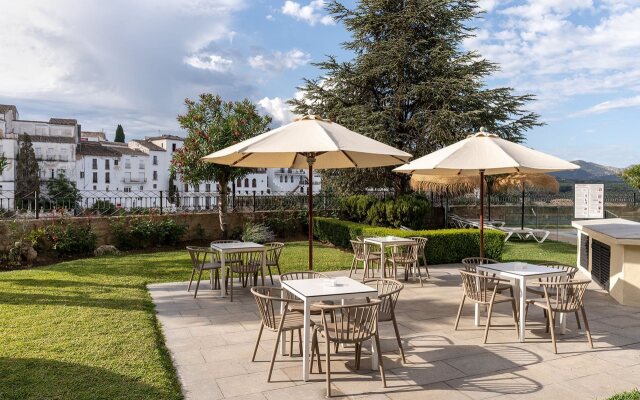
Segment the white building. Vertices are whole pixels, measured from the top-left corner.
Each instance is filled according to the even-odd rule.
[[[89,208],[96,200],[115,198],[119,207],[157,207],[160,196],[167,197],[170,191],[170,185],[174,186],[173,191],[179,194],[181,207],[211,208],[220,189],[216,182],[204,182],[198,185],[188,185],[177,175],[172,182],[170,178],[170,164],[174,153],[183,146],[184,139],[174,135],[147,136],[144,140],[131,140],[127,144],[108,141],[104,132],[83,131],[75,119],[51,119],[47,122],[21,120],[15,105],[0,105],[0,154],[4,154],[11,164],[0,176],[0,198],[15,190],[15,162],[19,147],[19,139],[27,135],[31,138],[40,169],[40,177],[44,188],[47,180],[64,173],[69,179],[75,182],[79,190],[85,191],[83,205]],[[306,193],[308,187],[307,170],[280,168],[265,169],[253,169],[244,177],[229,184],[229,189],[234,188],[236,196],[258,196]],[[320,191],[320,176],[314,173],[314,192]]]

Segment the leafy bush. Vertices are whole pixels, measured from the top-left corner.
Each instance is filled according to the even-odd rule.
[[[277,237],[284,238],[306,232],[308,228],[308,224],[307,221],[308,215],[306,211],[286,211],[282,210],[275,213],[269,213],[268,217],[264,219],[263,224],[267,226]]]
[[[49,225],[45,228],[47,233],[48,239],[51,244],[51,249],[59,256],[63,256],[92,253],[95,250],[97,242],[97,236],[89,224],[83,224],[63,222]]]
[[[172,219],[154,219],[142,217],[143,218],[122,218],[115,221],[110,225],[111,235],[117,248],[124,250],[140,248],[146,248],[152,245],[174,245],[178,243],[187,230],[187,226],[179,224]]]
[[[245,223],[241,237],[244,242],[266,243],[274,240],[275,236],[268,226],[264,224],[260,223],[255,223],[249,222]]]
[[[422,195],[412,194],[414,195],[404,195],[392,200],[382,200],[370,195],[357,195],[349,196],[343,199],[340,204],[339,214],[342,219],[348,220],[354,222],[365,223],[370,225],[399,227],[402,225],[417,229],[424,227],[430,212],[430,202]]]
[[[465,257],[479,256],[479,231],[475,229],[453,229],[408,231],[392,228],[378,227],[330,218],[316,217],[314,221],[314,231],[317,238],[343,248],[351,248],[349,240],[355,239],[358,235],[375,236],[385,236],[389,235],[401,237],[417,236],[428,238],[426,254],[428,263],[436,264],[460,262]],[[504,243],[505,233],[493,230],[486,230],[484,234],[485,256],[500,260]]]
[[[116,206],[108,200],[97,200],[90,209],[94,214],[103,215],[110,215],[114,214],[116,210]]]

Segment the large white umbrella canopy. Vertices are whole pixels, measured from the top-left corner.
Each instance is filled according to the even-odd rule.
[[[407,162],[412,155],[352,131],[332,121],[315,116],[305,116],[291,123],[213,153],[202,158],[204,161],[237,167],[266,168],[293,168],[308,169],[309,189],[309,268],[312,269],[313,257],[313,209],[312,205],[313,187],[313,169],[362,168],[397,165]]]
[[[493,175],[509,173],[544,173],[557,171],[579,169],[578,165],[566,161],[554,156],[534,150],[522,145],[502,139],[481,129],[478,133],[469,136],[463,140],[419,158],[399,167],[393,171],[418,175],[457,175],[461,176],[470,175],[479,175],[480,199],[480,256],[484,257],[484,241],[483,237],[484,223],[483,183],[485,175]]]

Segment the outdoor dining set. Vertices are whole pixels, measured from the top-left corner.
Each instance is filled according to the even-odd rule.
[[[379,370],[382,385],[386,387],[378,325],[389,321],[393,327],[402,362],[406,364],[405,351],[396,319],[396,306],[405,284],[397,280],[399,274],[407,282],[413,277],[424,287],[422,267],[427,279],[431,278],[426,264],[427,238],[384,236],[380,237],[358,237],[352,241],[353,258],[348,277],[331,277],[315,271],[281,272],[280,265],[285,243],[262,244],[229,240],[211,242],[210,247],[187,247],[193,266],[188,291],[196,279],[194,294],[196,298],[203,272],[209,271],[211,288],[233,301],[235,277],[242,288],[248,287],[255,299],[261,320],[260,328],[252,357],[254,362],[264,330],[275,332],[278,338],[273,348],[267,380],[270,381],[279,346],[283,356],[289,344],[289,355],[293,355],[294,339],[297,333],[299,353],[302,357],[302,379],[307,382],[315,364],[319,373],[323,372],[320,356],[324,355],[327,395],[331,396],[331,354],[345,348],[353,349],[355,370],[359,370],[363,344],[370,342],[371,370]],[[584,325],[589,344],[593,347],[583,300],[589,280],[575,280],[577,267],[559,264],[537,265],[520,262],[501,263],[487,258],[463,258],[460,273],[463,293],[454,325],[456,331],[466,301],[475,305],[475,325],[480,326],[480,312],[486,310],[487,316],[483,340],[486,344],[495,305],[509,303],[517,337],[520,342],[525,341],[525,323],[530,306],[541,309],[546,317],[546,329],[550,333],[554,350],[557,354],[555,325],[558,321],[561,334],[565,329],[567,316],[575,316],[579,329]],[[279,287],[272,276],[276,273],[279,277]],[[324,343],[324,352],[320,348],[321,339]],[[269,273],[269,286],[264,280]],[[361,279],[352,279],[361,273]]]

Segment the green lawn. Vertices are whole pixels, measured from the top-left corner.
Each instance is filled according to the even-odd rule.
[[[190,265],[186,251],[168,252],[85,259],[60,263],[49,267],[0,273],[0,399],[181,399],[179,384],[158,327],[152,303],[144,285],[151,283],[186,280],[189,276]],[[332,270],[350,267],[351,254],[317,244],[314,255],[317,270]],[[305,242],[287,244],[282,256],[282,264],[286,270],[307,269],[307,248]]]
[[[145,287],[149,283],[186,280],[189,275],[189,262],[185,251],[168,252],[85,259],[59,263],[49,267],[0,273],[0,399],[176,399],[181,397],[179,385],[155,318],[153,305]],[[536,261],[547,260],[575,263],[575,246],[546,241],[543,245],[528,243],[507,243],[503,259]],[[317,244],[314,255],[316,270],[348,269],[352,257],[350,253]],[[288,243],[282,255],[283,272],[307,269],[307,248],[305,242]]]

